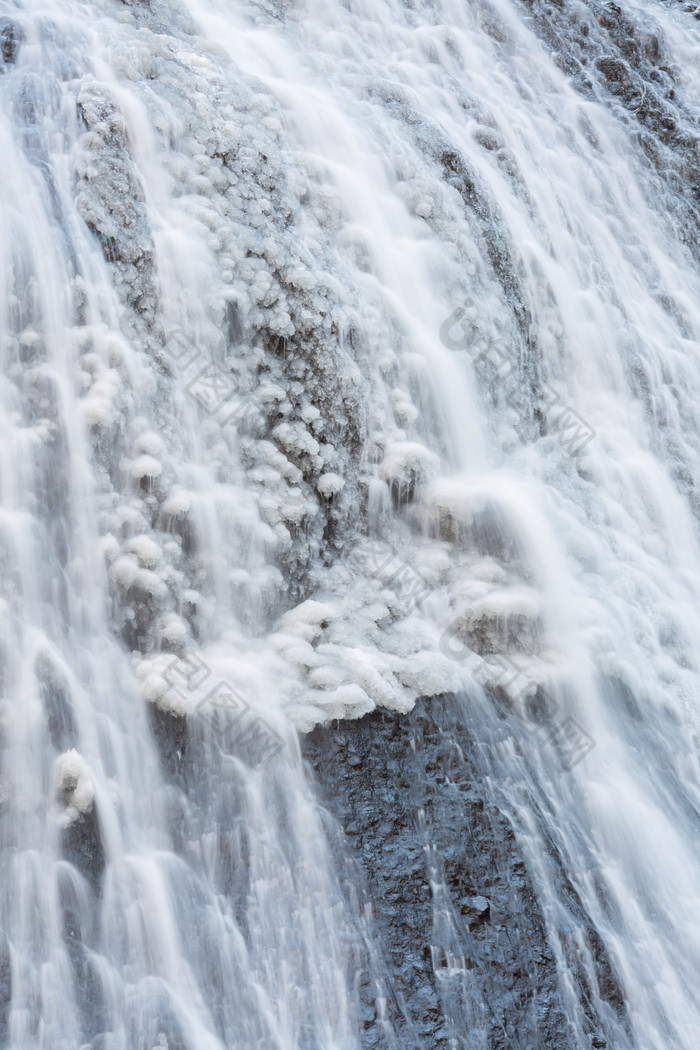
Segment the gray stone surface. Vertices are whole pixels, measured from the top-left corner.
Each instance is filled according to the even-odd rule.
[[[345,721],[317,728],[304,739],[303,749],[314,770],[320,796],[343,829],[344,847],[357,863],[372,910],[377,946],[386,966],[385,978],[393,993],[395,1026],[424,1050],[441,1047],[477,1047],[486,1050],[570,1050],[577,1046],[559,997],[557,971],[533,883],[508,820],[495,803],[478,756],[478,747],[463,719],[463,708],[449,696],[420,701],[408,717],[378,711],[356,722]],[[589,1003],[590,1045],[606,1046],[594,1009]],[[366,1047],[376,1046],[371,1024],[367,1027]]]

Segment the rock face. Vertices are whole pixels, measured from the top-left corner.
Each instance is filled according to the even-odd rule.
[[[527,20],[555,56],[558,65],[580,93],[609,107],[636,129],[635,142],[642,152],[644,163],[662,176],[658,192],[664,193],[664,207],[677,218],[676,235],[697,259],[698,243],[700,165],[698,158],[698,137],[688,100],[683,97],[682,76],[664,40],[655,35],[653,24],[642,17],[637,21],[615,3],[592,0],[587,3],[553,0],[552,5],[523,0]],[[695,5],[685,5],[689,26],[700,14]]]
[[[466,726],[459,721],[459,707],[450,696],[420,701],[408,717],[377,711],[358,721],[343,721],[314,729],[305,739],[302,746],[318,780],[320,796],[343,829],[348,852],[356,858],[374,920],[378,949],[387,966],[386,980],[393,993],[394,1027],[403,1033],[400,1045],[425,1049],[476,1046],[485,1050],[572,1050],[580,1044],[572,1037],[559,995],[556,966],[526,865],[509,823],[494,802]],[[381,1045],[374,1021],[366,1026],[365,1046]],[[590,1045],[606,1045],[591,1020]]]

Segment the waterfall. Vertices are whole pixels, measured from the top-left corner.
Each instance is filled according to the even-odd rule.
[[[700,85],[693,11],[665,0],[532,4],[524,0],[297,0],[8,0],[0,16],[0,749],[0,1046],[18,1050],[367,1050],[371,1048],[696,1050],[700,1021],[699,529],[700,392]],[[401,992],[398,961],[385,946],[374,854],[355,849],[349,810],[331,806],[318,785],[364,765],[362,808],[400,894],[416,894],[422,857],[430,932],[400,933],[418,961]],[[490,814],[486,836],[459,843],[493,882],[458,902],[443,843],[467,798]],[[475,948],[474,932],[513,943],[512,972],[492,973]],[[415,864],[401,877],[394,831],[399,798],[414,822]],[[451,756],[430,786],[415,762],[429,736]],[[533,991],[545,969],[557,1028]],[[427,998],[409,1003],[411,982],[432,982]],[[532,991],[502,1010],[516,979]]]

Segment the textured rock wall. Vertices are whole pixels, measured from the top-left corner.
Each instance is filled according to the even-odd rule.
[[[304,739],[303,750],[314,770],[321,797],[342,827],[346,846],[362,874],[376,930],[378,948],[384,960],[395,1001],[395,1017],[400,1017],[403,1004],[406,1037],[425,1050],[435,1047],[478,1047],[490,1050],[564,1050],[575,1047],[559,995],[557,969],[528,870],[510,824],[496,804],[478,756],[478,747],[453,696],[420,701],[408,717],[377,711],[358,721],[344,721],[315,729]],[[590,1046],[606,1046],[591,1011]],[[367,1025],[366,1047],[377,1045],[374,1023]]]

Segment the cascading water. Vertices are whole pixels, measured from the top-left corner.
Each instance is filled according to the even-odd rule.
[[[697,33],[692,11],[658,2],[563,4],[547,9],[507,0],[296,4],[109,0],[26,0],[1,14],[0,613],[2,627],[0,1044],[9,1048],[347,1050],[363,1047],[614,1047],[618,1050],[696,1050],[700,1021],[699,715],[700,563],[696,489],[700,451],[700,292]],[[401,932],[417,976],[428,966],[440,998],[435,1034],[427,1034],[382,942],[376,887],[319,799],[298,743],[314,726],[390,709],[404,726],[418,698],[443,719],[435,732],[453,756],[439,785],[404,784],[425,869],[429,933]],[[466,795],[465,768],[485,798],[495,838],[463,843],[467,854],[512,834],[539,927],[518,935],[512,974],[494,976],[479,955],[463,911],[509,931],[493,902],[505,860],[491,857],[492,902],[458,904],[437,840]],[[499,1013],[499,995],[517,980],[534,989],[545,946],[559,1021],[555,1034],[530,993]],[[385,777],[417,752],[418,730],[410,745],[393,733]],[[389,796],[377,790],[375,836],[382,837]],[[387,837],[386,870],[401,870]]]

